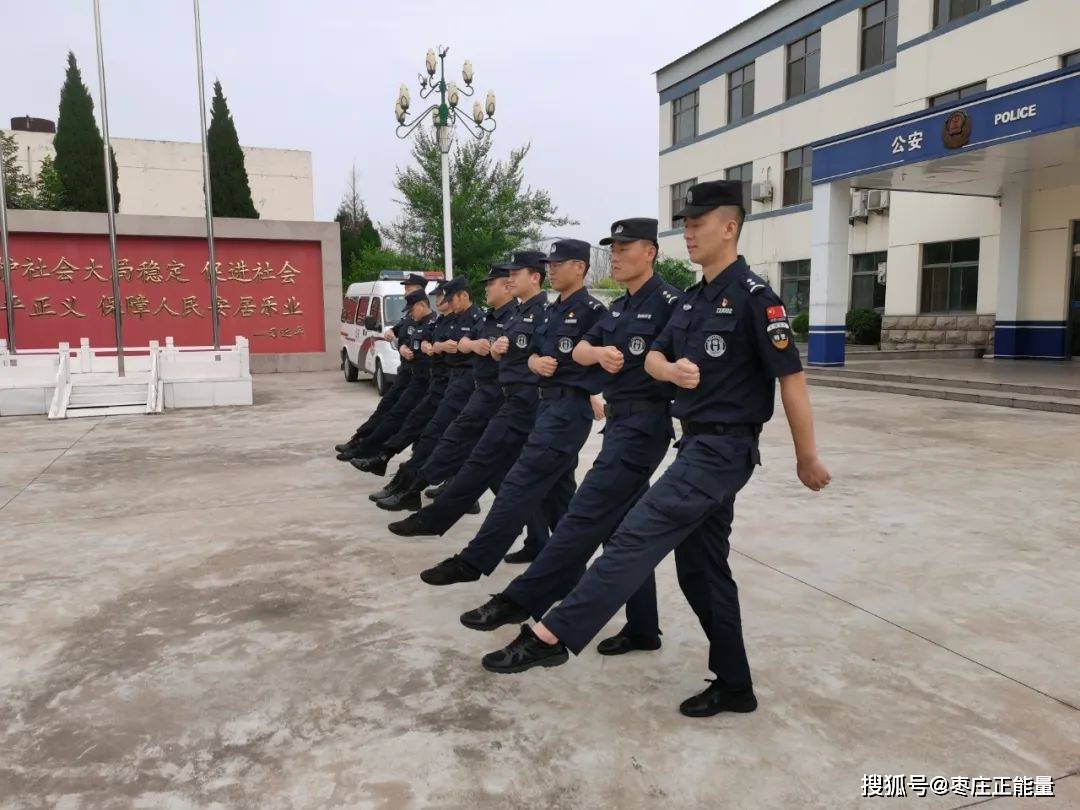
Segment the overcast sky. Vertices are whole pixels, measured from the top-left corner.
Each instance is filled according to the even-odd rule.
[[[315,217],[332,219],[343,191],[346,173],[354,161],[360,172],[364,200],[377,223],[395,219],[399,208],[393,185],[394,167],[409,161],[409,145],[394,137],[393,106],[399,84],[408,82],[416,105],[416,77],[428,48],[448,44],[455,80],[466,57],[473,61],[478,91],[495,90],[498,97],[496,152],[500,155],[528,141],[533,145],[525,164],[527,183],[548,189],[561,211],[581,222],[561,232],[596,242],[616,217],[656,215],[658,203],[658,123],[654,70],[770,4],[771,0],[686,0],[673,4],[604,0],[442,3],[425,0],[201,0],[207,89],[220,77],[243,145],[309,150],[313,155]],[[191,0],[103,0],[102,11],[112,137],[198,141],[198,118]],[[10,117],[24,114],[55,119],[67,50],[73,50],[97,104],[98,88],[90,0],[0,0],[4,47],[0,51],[0,117],[5,128]]]

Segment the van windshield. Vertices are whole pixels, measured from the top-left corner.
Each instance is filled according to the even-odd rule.
[[[404,295],[388,295],[383,298],[383,322],[386,328],[394,325],[401,319],[404,308]]]

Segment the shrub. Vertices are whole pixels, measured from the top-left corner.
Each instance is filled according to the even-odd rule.
[[[804,311],[791,320],[791,327],[797,338],[804,341],[808,333],[809,327],[809,314]]]
[[[846,326],[851,342],[861,345],[877,345],[880,341],[882,318],[880,314],[873,310],[867,309],[856,309],[849,312],[846,317]]]

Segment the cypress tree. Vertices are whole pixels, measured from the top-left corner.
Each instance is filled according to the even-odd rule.
[[[94,118],[94,106],[88,89],[83,82],[73,53],[69,52],[65,82],[61,90],[57,129],[54,141],[56,152],[55,167],[63,193],[63,208],[77,211],[106,211],[106,190],[103,155],[103,139]],[[120,196],[117,184],[118,172],[114,153],[112,153],[115,210],[119,210]]]
[[[213,215],[223,217],[260,218],[253,203],[245,163],[234,123],[223,95],[220,81],[215,81],[210,124],[207,134]]]

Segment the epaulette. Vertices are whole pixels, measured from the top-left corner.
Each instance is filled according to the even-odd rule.
[[[594,298],[591,298],[589,304],[590,308],[595,311],[597,310],[604,309],[604,306],[601,302]]]
[[[661,289],[660,294],[669,305],[672,305],[678,301],[678,295],[667,290]]]
[[[702,288],[705,283],[703,279],[692,284],[686,288],[685,292],[688,293]]]
[[[743,279],[743,283],[752,295],[756,295],[768,287],[768,283],[753,273],[748,273]]]

